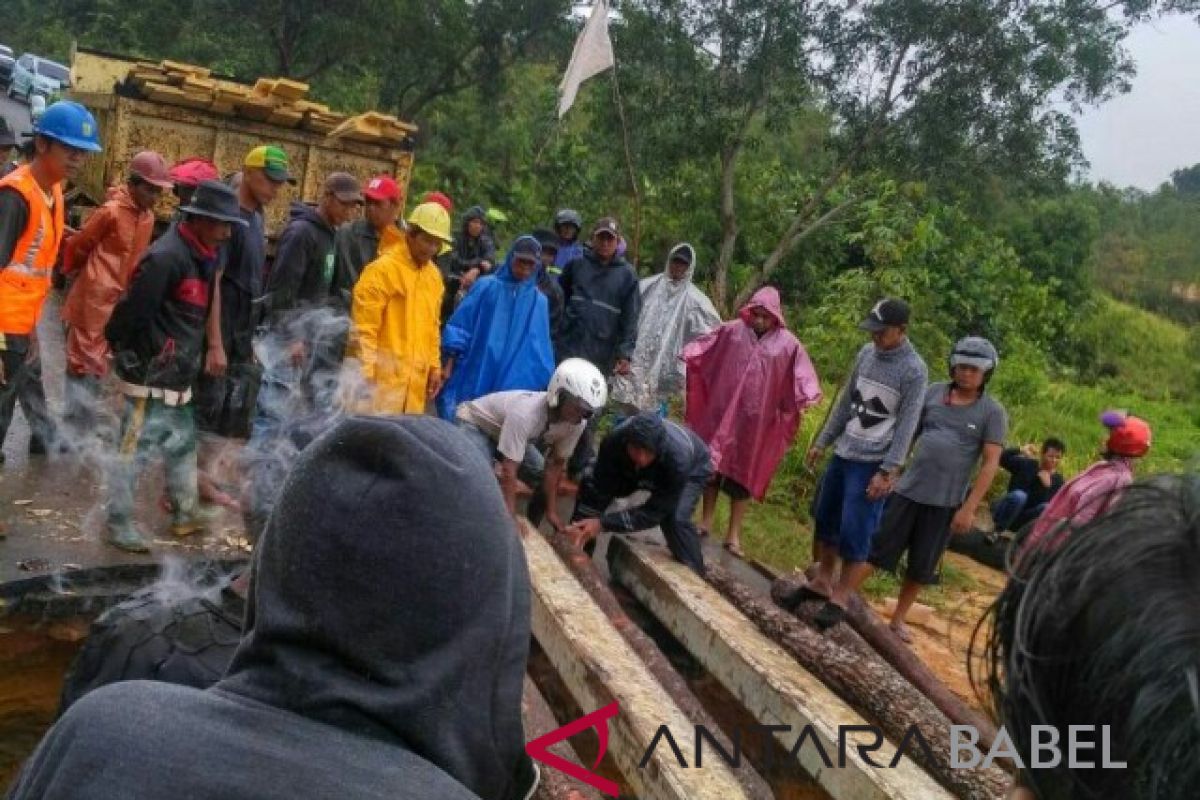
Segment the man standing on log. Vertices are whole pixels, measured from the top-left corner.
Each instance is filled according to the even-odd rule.
[[[987,339],[972,336],[961,339],[954,347],[949,362],[951,381],[932,384],[925,393],[915,455],[888,501],[869,559],[873,566],[894,572],[902,555],[908,553],[904,580],[891,621],[891,629],[907,644],[912,638],[903,620],[923,586],[936,584],[940,578],[940,561],[952,534],[964,534],[972,528],[978,506],[982,503],[996,475],[1008,425],[1006,412],[999,402],[985,394],[986,385],[999,362],[996,350]],[[820,611],[816,621],[822,629],[838,623],[845,614],[844,607],[830,601]],[[980,460],[978,475],[968,493],[969,478]]]
[[[602,443],[594,467],[585,474],[571,524],[565,531],[576,547],[585,547],[603,530],[626,534],[660,527],[672,556],[701,575],[705,570],[698,529],[692,521],[696,506],[712,473],[709,451],[701,439],[689,429],[660,417],[656,412],[644,412],[619,425]],[[640,505],[606,513],[611,502],[649,488],[650,496]]]
[[[687,422],[709,446],[716,472],[714,481],[703,491],[703,530],[711,529],[719,491],[724,491],[732,499],[726,550],[741,558],[741,524],[750,499],[762,500],[779,464],[798,431],[805,410],[820,400],[821,392],[817,374],[803,345],[786,327],[778,291],[773,286],[759,289],[736,318],[685,346],[681,354],[687,369]]]
[[[878,302],[859,326],[870,333],[872,342],[860,349],[848,380],[825,426],[807,455],[808,466],[815,468],[831,443],[836,451],[821,480],[815,515],[815,534],[819,573],[805,593],[811,599],[829,599],[838,608],[844,609],[853,591],[872,570],[867,561],[888,493],[905,460],[920,417],[921,403],[928,377],[926,365],[907,337],[910,312],[907,302],[890,297]]]

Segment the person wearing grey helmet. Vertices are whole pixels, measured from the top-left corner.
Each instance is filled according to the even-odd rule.
[[[551,274],[556,278],[571,261],[583,256],[584,252],[583,244],[579,239],[583,226],[583,221],[581,215],[573,209],[565,208],[558,211],[554,218],[554,231],[558,238],[556,246],[555,268],[551,270]]]

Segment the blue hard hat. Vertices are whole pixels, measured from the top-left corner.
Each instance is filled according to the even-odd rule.
[[[84,106],[72,101],[59,101],[50,105],[37,121],[34,127],[34,133],[60,142],[68,146],[91,152],[101,152],[101,147],[98,135],[98,126],[94,117]]]

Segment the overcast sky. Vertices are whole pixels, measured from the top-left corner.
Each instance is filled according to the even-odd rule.
[[[1131,91],[1096,109],[1087,109],[1079,123],[1084,154],[1091,163],[1091,179],[1109,181],[1120,186],[1130,185],[1149,190],[1168,180],[1172,170],[1200,162],[1200,26],[1191,17],[1174,17],[1138,28],[1127,40],[1127,46],[1136,62],[1138,71]]]

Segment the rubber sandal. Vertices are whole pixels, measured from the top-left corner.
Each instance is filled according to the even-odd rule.
[[[890,630],[903,642],[910,645],[912,644],[913,640],[912,634],[907,625],[901,623],[898,625],[889,625]]]
[[[814,622],[821,631],[825,631],[833,627],[842,622],[846,615],[846,610],[831,601],[827,601],[824,606],[820,609],[815,617]]]

